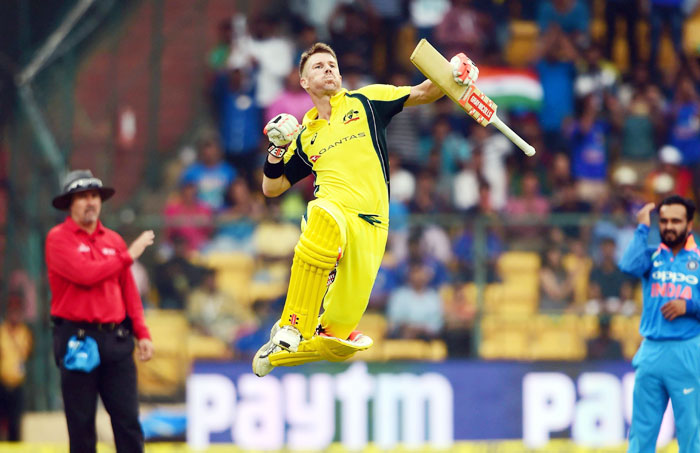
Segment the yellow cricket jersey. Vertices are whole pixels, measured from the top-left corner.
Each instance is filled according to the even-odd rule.
[[[291,144],[284,157],[286,178],[293,184],[312,173],[315,177],[315,195],[319,198],[327,198],[344,207],[368,214],[374,214],[387,218],[389,206],[389,174],[386,135],[386,128],[392,117],[401,111],[410,93],[410,87],[397,87],[389,85],[370,85],[351,92],[344,89],[330,98],[331,112],[330,121],[318,119],[318,112],[315,107],[308,111],[303,120],[303,128],[296,141]]]

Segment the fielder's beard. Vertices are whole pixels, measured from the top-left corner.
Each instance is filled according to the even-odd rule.
[[[674,237],[667,239],[667,233],[669,232],[676,233],[672,230],[664,230],[661,234],[662,243],[668,247],[672,248],[679,245],[684,244],[686,240],[689,233],[686,231]]]

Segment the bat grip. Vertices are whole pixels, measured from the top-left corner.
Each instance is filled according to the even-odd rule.
[[[517,146],[528,156],[533,156],[536,152],[534,147],[529,144],[518,135],[507,125],[494,113],[491,123]]]

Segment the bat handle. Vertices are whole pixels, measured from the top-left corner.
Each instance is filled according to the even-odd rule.
[[[533,156],[536,152],[534,147],[529,144],[518,135],[507,125],[494,113],[491,123],[517,146],[528,156]]]

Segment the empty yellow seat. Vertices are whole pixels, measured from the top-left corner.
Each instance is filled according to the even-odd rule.
[[[503,279],[507,280],[511,277],[515,277],[530,274],[530,275],[539,273],[540,263],[540,258],[538,254],[534,252],[518,251],[509,251],[500,255],[497,262],[497,267]]]

